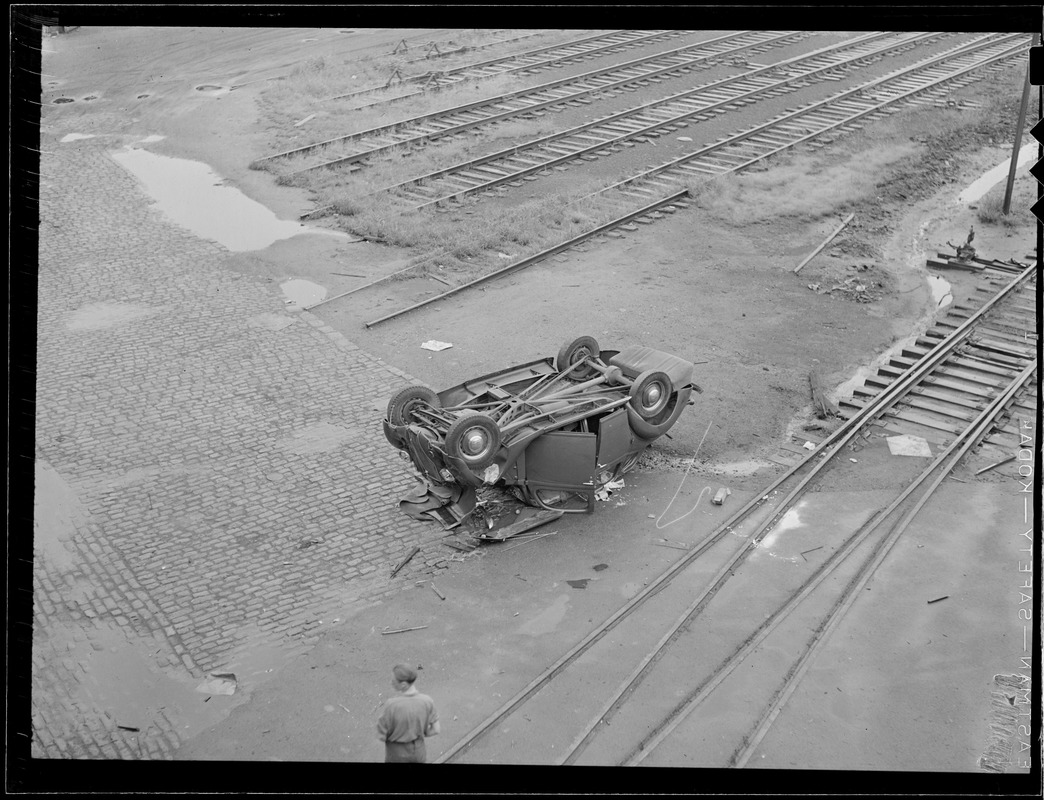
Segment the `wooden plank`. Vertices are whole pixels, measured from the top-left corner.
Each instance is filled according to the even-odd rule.
[[[903,409],[899,409],[892,413],[887,413],[886,417],[893,419],[898,419],[914,423],[924,427],[956,435],[963,432],[965,426],[953,425],[923,413]]]
[[[926,379],[925,383],[939,383],[939,376],[957,381],[963,381],[974,386],[983,386],[993,389],[1001,388],[1007,385],[1007,381],[997,380],[990,380],[984,375],[976,375],[967,370],[955,369],[943,367],[935,370],[928,376],[931,380]],[[879,370],[879,374],[893,374],[896,378],[908,370],[884,364]],[[975,389],[964,389],[969,392]]]
[[[959,420],[971,421],[977,416],[976,414],[959,410],[959,406],[944,401],[940,401],[915,395],[907,395],[903,400],[904,404],[939,414]]]
[[[989,368],[988,365],[971,362],[971,367],[953,363],[956,359],[951,358],[946,360],[946,366],[935,369],[931,374],[940,374],[975,382],[985,383],[991,386],[1006,385],[1009,379],[1015,376],[1017,372],[1005,369]],[[908,369],[918,363],[917,359],[905,358],[901,356],[892,356],[890,361],[893,365]],[[993,379],[989,376],[998,376]]]
[[[815,370],[810,370],[808,377],[811,391],[813,406],[815,408],[817,417],[823,419],[837,415],[838,411],[837,407],[828,397],[825,389],[818,375]]]

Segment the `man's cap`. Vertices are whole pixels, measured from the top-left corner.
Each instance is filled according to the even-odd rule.
[[[417,678],[417,672],[412,668],[403,664],[398,664],[393,669],[393,674],[397,681],[414,682]]]

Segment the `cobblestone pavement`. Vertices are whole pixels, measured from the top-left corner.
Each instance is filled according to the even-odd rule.
[[[201,703],[196,684],[261,647],[288,659],[312,645],[324,622],[448,565],[438,527],[414,521],[397,511],[396,500],[414,483],[383,437],[379,421],[390,392],[414,380],[363,351],[310,314],[288,312],[277,286],[222,268],[229,252],[166,221],[149,203],[134,179],[106,154],[122,142],[111,136],[65,143],[43,138],[42,148],[36,453],[38,484],[53,488],[37,497],[49,511],[65,509],[67,534],[53,547],[35,539],[32,699],[34,757],[170,758],[193,721],[184,697]],[[175,685],[189,694],[161,705],[157,699],[130,723],[112,693],[134,691],[105,677],[114,671],[122,681],[150,686]],[[423,550],[392,580],[390,570],[415,543]]]

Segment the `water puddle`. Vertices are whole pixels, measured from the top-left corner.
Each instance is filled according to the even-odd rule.
[[[326,298],[327,290],[322,286],[303,279],[292,279],[279,285],[291,309],[306,308]]]
[[[223,178],[201,162],[159,155],[140,148],[127,148],[112,153],[113,158],[136,177],[161,211],[172,221],[199,236],[217,242],[230,250],[238,252],[261,250],[277,241],[308,233],[350,238],[344,233],[309,227],[299,222],[282,220],[266,207],[243,194],[240,190],[223,184]]]
[[[570,599],[568,595],[560,595],[553,604],[535,617],[519,627],[518,633],[534,636],[538,636],[552,633],[565,616]]]
[[[52,467],[38,459],[35,465],[34,553],[58,572],[66,572],[76,566],[77,561],[65,544],[75,533],[87,523],[88,513],[73,490]]]
[[[65,321],[66,327],[70,330],[97,330],[119,326],[125,323],[151,316],[165,310],[165,307],[151,307],[139,304],[110,301],[104,301],[85,305],[66,315]]]
[[[59,142],[64,143],[86,139],[95,138],[95,135],[91,134],[86,134],[70,133],[63,137]]]
[[[989,190],[1002,181],[1006,180],[1010,166],[1010,157],[985,173],[962,191],[956,200],[961,203],[973,203],[982,198]],[[1036,142],[1024,146],[1019,150],[1017,158],[1017,167],[1021,167],[1036,157],[1038,146]]]
[[[940,309],[945,307],[951,303],[953,299],[951,291],[951,284],[943,278],[938,276],[930,275],[927,278],[932,294],[932,298],[936,308]]]
[[[801,501],[795,506],[787,510],[783,516],[764,538],[760,542],[758,546],[765,549],[769,549],[783,533],[804,526],[805,522],[802,522],[800,512],[807,505],[807,501]]]
[[[154,666],[150,659],[132,644],[124,640],[120,632],[101,628],[91,632],[91,647],[82,656],[86,676],[77,688],[82,699],[101,709],[115,727],[129,733],[148,735],[157,727],[164,727],[160,714],[176,721],[179,737],[188,738],[221,721],[233,707],[244,700],[230,696],[211,696],[197,692],[192,684],[177,680]]]

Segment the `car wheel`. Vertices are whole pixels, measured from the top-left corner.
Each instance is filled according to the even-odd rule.
[[[492,463],[500,445],[501,437],[499,426],[494,420],[484,414],[471,414],[457,419],[449,428],[446,435],[445,445],[448,454],[463,461],[470,469],[481,469]]]
[[[601,351],[596,340],[589,336],[582,336],[563,346],[559,351],[555,360],[555,368],[561,372],[590,356],[598,357]],[[597,371],[589,365],[570,372],[569,378],[579,381],[592,377]]]
[[[410,386],[401,390],[393,396],[389,403],[387,411],[387,419],[393,425],[397,426],[409,424],[411,412],[416,408],[424,405],[435,408],[441,407],[441,402],[437,394],[428,387],[420,386]]]
[[[630,405],[643,419],[648,420],[654,419],[668,404],[673,391],[673,385],[668,375],[664,372],[656,370],[648,370],[637,377],[631,387],[630,392]]]

